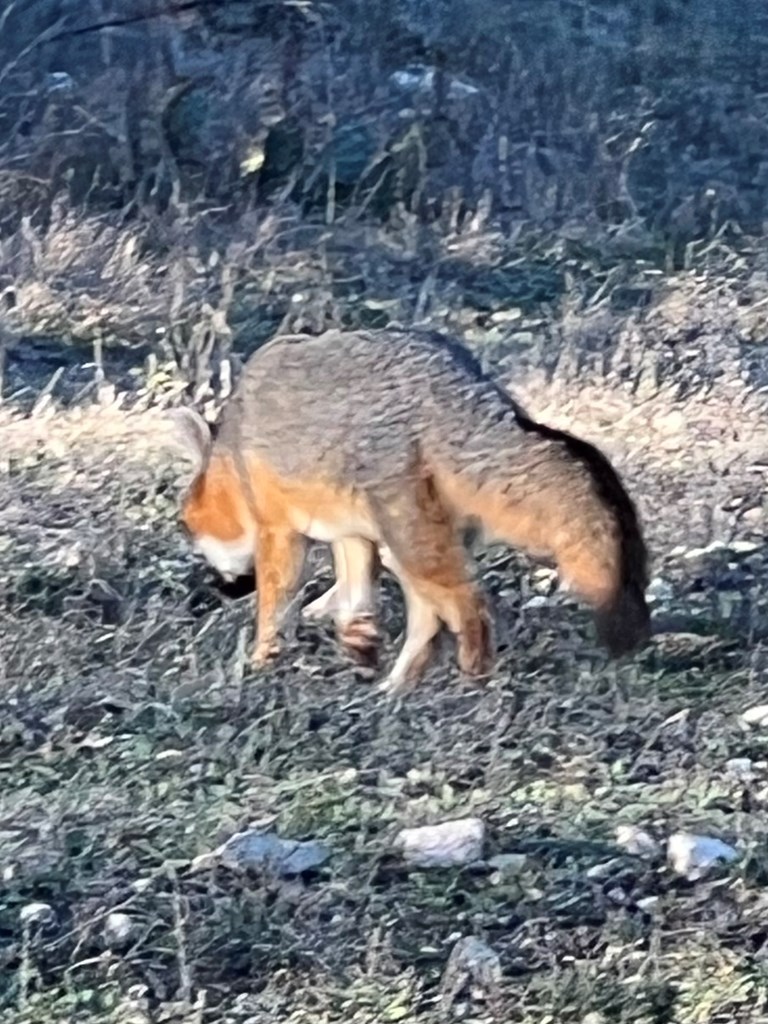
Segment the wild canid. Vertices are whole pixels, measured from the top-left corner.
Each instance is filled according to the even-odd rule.
[[[397,577],[404,593],[407,615],[405,642],[382,688],[393,694],[416,682],[428,663],[433,639],[444,622],[457,638],[459,667],[469,675],[484,675],[492,664],[491,627],[485,599],[469,572],[461,531],[478,525],[487,538],[506,542],[533,556],[555,560],[562,581],[593,608],[599,637],[614,656],[626,654],[649,638],[647,552],[635,507],[608,459],[591,444],[531,420],[461,344],[434,333],[409,330],[350,332],[331,330],[319,336],[278,336],[252,356],[222,414],[215,441],[202,418],[186,409],[181,415],[182,434],[197,463],[194,479],[183,501],[181,519],[197,551],[224,575],[238,575],[255,565],[258,600],[257,631],[253,662],[262,665],[277,653],[280,618],[298,588],[307,538],[332,544],[336,575],[335,586],[304,610],[304,615],[334,615],[342,643],[359,653],[376,644],[375,581],[379,560]]]

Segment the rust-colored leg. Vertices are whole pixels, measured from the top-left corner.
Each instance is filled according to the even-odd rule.
[[[280,648],[278,633],[283,614],[295,593],[303,566],[306,547],[305,540],[299,533],[283,528],[260,526],[257,532],[255,559],[257,591],[257,633],[252,662],[255,666],[263,666],[278,653]]]
[[[468,574],[466,556],[459,530],[441,500],[430,477],[415,474],[410,480],[391,490],[374,496],[376,514],[387,548],[386,561],[402,585],[408,609],[408,618],[405,644],[390,674],[381,686],[388,692],[397,692],[414,683],[428,663],[432,640],[442,620],[457,637],[459,666],[465,673],[475,676],[485,674],[492,664],[492,635],[490,618],[484,597]]]

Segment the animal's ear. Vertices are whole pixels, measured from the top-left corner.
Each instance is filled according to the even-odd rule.
[[[199,473],[207,462],[212,443],[211,429],[205,419],[195,410],[189,407],[181,407],[171,411],[169,416],[173,440],[194,462],[195,474]]]

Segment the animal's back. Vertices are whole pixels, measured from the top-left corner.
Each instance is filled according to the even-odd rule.
[[[222,419],[218,443],[228,448],[235,447],[262,458],[278,472],[296,478],[320,476],[363,487],[405,472],[416,451],[439,450],[448,462],[486,461],[492,452],[515,444],[522,432],[518,420],[520,411],[511,398],[484,375],[479,364],[466,349],[433,332],[391,330],[379,332],[327,332],[318,336],[281,336],[257,351],[245,366],[239,386]]]

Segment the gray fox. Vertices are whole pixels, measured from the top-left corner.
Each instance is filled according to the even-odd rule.
[[[277,653],[280,618],[298,587],[307,538],[332,544],[336,578],[334,586],[304,610],[307,616],[334,615],[342,644],[361,655],[376,642],[374,587],[380,564],[395,575],[405,595],[407,621],[404,645],[381,689],[394,694],[415,683],[429,662],[433,639],[444,622],[456,637],[460,669],[470,675],[485,675],[492,664],[491,622],[485,599],[469,571],[461,530],[478,525],[487,538],[508,543],[535,557],[554,559],[562,581],[593,607],[598,635],[615,657],[630,652],[651,636],[647,600],[647,552],[635,506],[607,458],[588,442],[534,421],[483,370],[465,346],[434,332],[389,330],[278,336],[251,356],[223,412],[215,442],[204,419],[188,409],[181,413],[184,438],[198,464],[182,505],[181,519],[197,550],[223,574],[237,575],[255,564],[259,610],[253,662],[261,666]]]

